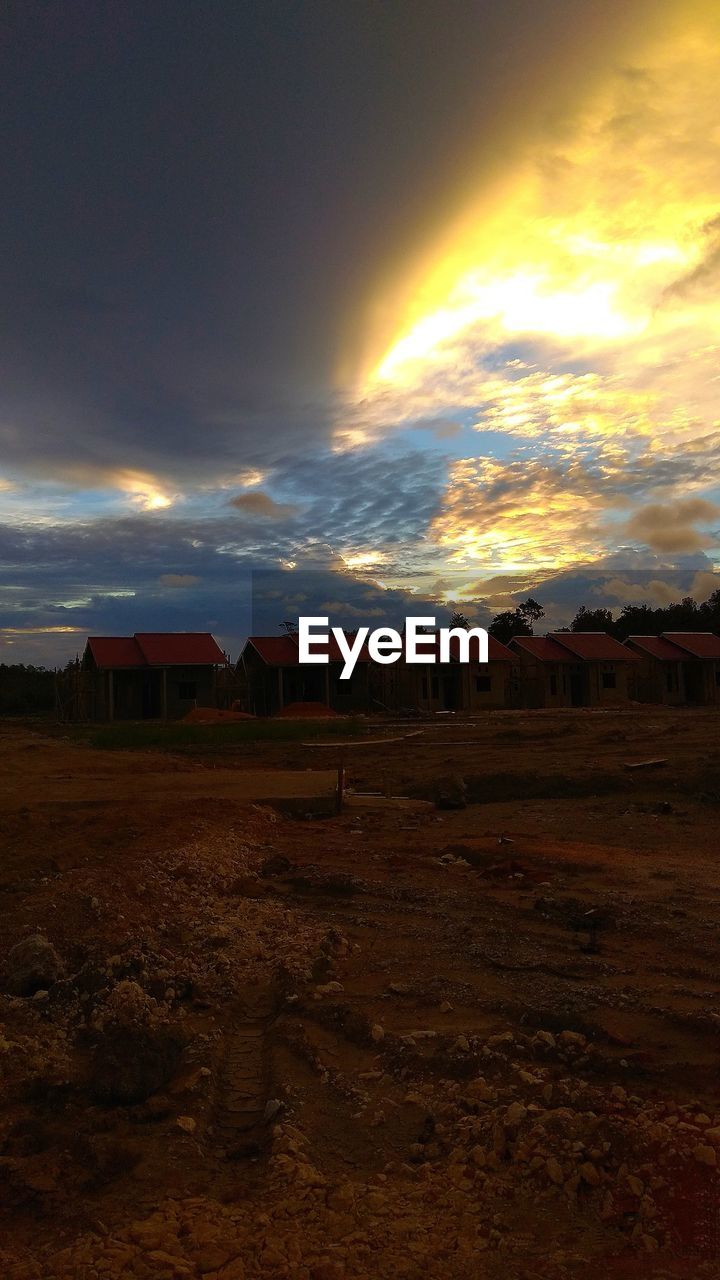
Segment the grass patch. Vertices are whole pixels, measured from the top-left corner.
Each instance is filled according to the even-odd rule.
[[[223,724],[165,724],[134,722],[117,723],[99,728],[78,727],[72,734],[92,747],[105,750],[157,750],[175,752],[185,750],[216,750],[261,741],[298,742],[313,738],[342,738],[361,735],[366,732],[365,725],[359,719],[285,720],[260,720]]]

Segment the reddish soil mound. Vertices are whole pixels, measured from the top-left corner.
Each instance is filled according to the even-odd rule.
[[[278,715],[283,718],[305,718],[309,719],[330,718],[336,718],[339,714],[322,702],[294,702],[286,705]]]
[[[255,718],[250,713],[209,708],[198,707],[187,713],[183,718],[184,723],[203,723],[207,724],[225,722],[235,722]]]

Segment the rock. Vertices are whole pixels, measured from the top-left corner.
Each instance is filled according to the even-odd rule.
[[[375,1043],[379,1043],[383,1041],[385,1036],[384,1028],[379,1024],[374,1024],[371,1028],[371,1033],[370,1031],[371,1038]]]
[[[434,794],[435,804],[438,809],[448,810],[465,808],[467,803],[467,789],[463,778],[455,773],[437,779],[434,788]]]
[[[527,1110],[524,1105],[516,1101],[511,1104],[507,1109],[504,1119],[506,1124],[513,1126],[520,1124],[527,1117]]]
[[[197,1127],[197,1122],[193,1117],[182,1115],[177,1117],[176,1122],[177,1126],[183,1131],[189,1134],[193,1134]]]
[[[443,1000],[439,1007],[439,1013],[446,1014],[453,1011],[453,1007],[451,1003],[447,1000]]]
[[[578,1172],[583,1181],[590,1186],[598,1186],[601,1180],[599,1172],[591,1162],[584,1162],[579,1167]]]
[[[556,1041],[555,1037],[551,1032],[544,1030],[539,1030],[533,1038],[533,1044],[537,1046],[541,1046],[545,1048],[552,1049],[556,1049]]]
[[[221,1269],[218,1276],[218,1280],[245,1280],[246,1273],[244,1263],[240,1258],[236,1258]]]
[[[514,1037],[512,1032],[508,1031],[503,1033],[495,1034],[488,1038],[486,1043],[489,1048],[494,1050],[504,1046],[508,1048],[514,1044]]]
[[[330,994],[341,993],[344,989],[342,984],[337,981],[332,981],[325,984],[317,986],[314,993],[314,998],[321,998],[326,995]]]
[[[12,995],[28,997],[42,990],[47,991],[63,974],[64,970],[60,957],[51,943],[42,934],[34,934],[18,942],[8,953],[6,968],[6,990]]]
[[[466,1053],[470,1051],[470,1045],[466,1035],[459,1035],[453,1045],[453,1050]]]
[[[470,1099],[485,1102],[491,1102],[496,1100],[496,1092],[486,1081],[483,1077],[479,1077],[467,1086],[466,1093]]]
[[[545,1164],[545,1169],[551,1181],[557,1185],[562,1185],[564,1181],[564,1177],[562,1169],[556,1158],[550,1157]]]
[[[705,1144],[699,1144],[694,1148],[693,1153],[694,1159],[699,1163],[714,1167],[717,1165],[717,1154],[715,1148]]]
[[[351,1182],[347,1181],[337,1185],[329,1190],[327,1196],[327,1204],[330,1209],[336,1211],[342,1211],[347,1209],[352,1206],[355,1200],[355,1189]]]
[[[560,1033],[558,1038],[560,1043],[565,1047],[571,1047],[579,1049],[584,1049],[587,1043],[586,1038],[582,1035],[576,1032],[569,1030],[565,1030]]]

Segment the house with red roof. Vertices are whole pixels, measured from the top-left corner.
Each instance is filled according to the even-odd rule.
[[[513,656],[503,644],[489,636],[488,663],[481,664],[471,642],[469,663],[460,662],[458,638],[451,638],[448,663],[439,663],[439,641],[435,635],[427,635],[426,648],[437,660],[418,664],[407,663],[402,655],[395,663],[385,665],[373,662],[366,645],[362,649],[350,680],[340,679],[344,659],[333,635],[328,640],[328,665],[300,664],[297,634],[273,636],[251,636],[245,644],[237,665],[237,676],[245,685],[245,706],[257,715],[275,715],[291,702],[319,702],[342,714],[383,711],[420,710],[429,712],[470,711],[510,706]],[[348,643],[353,643],[354,633],[345,632]],[[316,641],[316,652],[322,652]]]
[[[720,638],[709,632],[664,633],[662,638],[677,647],[683,653],[683,666],[684,702],[697,705],[720,705]]]
[[[550,637],[572,656],[574,661],[570,673],[570,706],[605,707],[626,703],[634,698],[634,677],[638,659],[634,653],[613,637],[603,632],[556,632]]]
[[[480,664],[477,638],[471,638],[469,652],[470,662],[460,662],[459,639],[451,636],[448,663],[439,662],[439,642],[436,637],[432,647],[428,636],[427,650],[434,653],[435,661],[421,664],[409,664],[402,660],[398,664],[398,680],[392,704],[396,709],[418,709],[429,712],[462,711],[471,712],[510,707],[512,702],[513,655],[507,647],[492,636],[488,636],[488,661]]]
[[[638,658],[635,682],[635,696],[640,702],[669,705],[683,705],[687,700],[685,681],[688,654],[665,636],[646,636],[630,636],[624,643]],[[693,682],[691,673],[689,683],[691,688]]]
[[[340,677],[344,664],[344,658],[333,635],[329,634],[327,650],[329,663],[316,665],[299,663],[298,634],[289,633],[273,636],[250,636],[246,642],[236,666],[236,675],[246,691],[243,700],[248,711],[260,716],[278,715],[290,703],[320,703],[343,715],[382,709],[383,673],[389,670],[372,663],[366,645],[362,648],[351,677],[342,681]],[[353,643],[355,633],[345,632],[348,643]],[[315,641],[315,652],[321,653],[321,645]]]
[[[572,706],[573,673],[580,669],[577,659],[566,649],[550,636],[517,636],[512,639],[509,646],[517,664],[522,707],[535,708],[559,708]]]
[[[100,721],[180,718],[196,706],[212,707],[216,705],[218,670],[227,666],[227,658],[210,633],[137,633],[130,637],[93,636],[88,639],[82,660],[84,714],[87,718]]]
[[[510,645],[517,658],[520,672],[521,705],[531,707],[600,707],[621,704],[634,698],[633,673],[639,658],[628,648],[604,632],[556,632],[543,637],[515,637]]]

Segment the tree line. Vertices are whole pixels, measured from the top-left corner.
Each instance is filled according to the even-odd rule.
[[[647,604],[625,604],[616,617],[608,608],[590,608],[582,604],[569,626],[557,630],[575,632],[606,632],[622,642],[632,635],[659,635],[665,632],[720,632],[720,588],[705,601],[699,604],[690,595],[668,605],[654,607]],[[488,627],[488,633],[506,645],[513,637],[533,635],[533,626],[545,616],[544,607],[530,596],[513,610],[504,611],[495,615]],[[461,626],[470,625],[464,615],[456,612],[450,625]]]
[[[54,672],[41,667],[30,665],[1,663],[0,668],[0,715],[28,715],[44,713],[52,710],[54,706],[54,697],[55,677]]]

